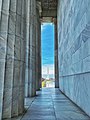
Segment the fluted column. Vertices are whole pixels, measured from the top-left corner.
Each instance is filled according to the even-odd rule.
[[[5,39],[4,39],[0,37],[0,47],[1,45],[0,50],[0,68],[3,68],[1,69],[0,70],[0,120],[1,120],[2,116],[3,100],[3,94],[4,88],[3,90],[4,86],[4,76],[5,66],[5,62],[6,48],[6,43]]]
[[[55,30],[54,28],[55,36],[55,51],[54,55],[55,53],[55,59],[54,57],[55,61],[55,88],[59,88],[59,77],[58,64],[58,38],[57,34],[58,36],[57,29],[57,18],[55,18],[54,21],[54,26]]]
[[[0,0],[0,19],[1,21],[1,17],[2,5],[2,0]]]
[[[11,116],[12,108],[12,94],[13,90],[12,92],[13,82],[13,77],[14,61],[14,53],[15,37],[15,28],[16,22],[15,24],[16,18],[16,0],[13,2],[12,1],[12,0],[10,2],[9,12],[8,23],[8,31],[7,46],[6,60],[5,69],[5,75],[4,79],[5,77],[4,86],[4,92],[3,107],[3,118],[11,118],[12,114]]]
[[[21,0],[19,1],[17,0],[16,9],[16,26],[15,31],[16,29],[15,34],[15,39],[14,54],[14,70],[13,85],[13,94],[12,98],[13,96],[12,101],[12,116],[18,116],[18,112],[19,100],[19,90],[20,76],[20,44],[21,38],[20,34],[21,30],[20,32],[21,24]]]
[[[29,85],[28,87],[29,83],[29,79],[30,69],[29,60],[30,62],[30,0],[27,0],[27,7],[26,11],[27,9],[26,18],[26,54],[25,59],[26,57],[25,64],[25,68],[26,66],[25,71],[25,97],[28,97],[29,92],[28,94],[29,90]]]
[[[25,73],[25,20],[26,16],[25,18],[26,5],[26,1],[24,0],[17,0],[17,6],[16,4],[17,8],[16,21],[16,29],[15,40],[14,55],[14,70],[13,85],[12,106],[12,116],[17,116],[23,112],[24,110],[24,85],[25,75],[24,77]]]
[[[36,11],[37,9],[36,14],[37,12],[36,17],[37,17],[36,20],[36,90],[37,90],[41,89],[39,87],[39,58],[38,60],[39,54],[39,39],[40,41],[39,36],[40,36],[39,33],[40,35],[39,31],[40,27],[39,29],[39,19],[40,21],[39,14],[39,7],[37,5],[37,7]],[[38,3],[37,2],[37,4],[38,4]]]
[[[41,88],[42,87],[41,82],[41,72],[42,74],[41,69],[41,21],[39,19],[39,43],[38,48],[39,46],[38,50],[39,48],[39,55],[38,60],[39,58],[39,62],[38,66],[39,64],[38,68],[39,66],[39,72],[38,70],[39,74],[38,72],[39,78],[39,88]]]
[[[9,12],[10,0],[6,0],[8,1],[6,3],[5,0],[1,1],[3,0],[0,0],[0,69],[1,67],[0,72],[0,120],[2,119],[2,115],[3,103],[3,99],[4,85],[5,70],[6,55],[6,53],[7,47],[6,49],[7,44],[8,30],[8,26]]]
[[[37,75],[38,79],[38,86],[37,84],[38,90],[41,88],[41,23],[40,18],[38,13],[38,22],[37,20],[38,24],[37,22],[38,26],[38,31],[37,29],[38,33],[37,32],[38,36],[38,42],[37,46],[38,52],[38,56],[37,54],[38,58],[37,57],[38,61],[37,59],[38,62],[37,64],[38,72],[38,77]]]
[[[3,105],[3,110],[2,115],[3,113],[3,118],[10,118],[16,116],[17,116],[22,113],[23,113],[24,109],[24,90],[25,70],[25,36],[25,18],[25,9],[26,11],[25,5],[25,1],[23,0],[10,0],[9,6],[8,19],[8,24],[7,22],[8,27],[7,31],[8,36],[7,39],[7,43],[6,62],[5,66],[4,83],[4,88]],[[6,2],[5,2],[6,4],[8,3]]]
[[[26,3],[28,2],[25,0],[21,0],[21,20],[20,35],[21,39],[20,40],[20,75],[19,90],[19,95],[18,110],[18,114],[22,114],[24,111],[24,105],[25,91],[25,52],[26,46],[25,48],[26,44],[26,20],[27,22],[26,17],[27,9],[26,11],[27,5]]]
[[[36,50],[35,52],[36,46],[36,0],[30,0],[31,4],[31,8],[30,17],[31,20],[30,25],[30,68],[29,79],[30,77],[29,82],[29,96],[32,97],[30,96],[35,96],[36,94],[36,78],[35,80],[36,76],[36,70],[35,72],[36,68],[36,65],[35,67],[36,63],[36,56],[35,58]]]

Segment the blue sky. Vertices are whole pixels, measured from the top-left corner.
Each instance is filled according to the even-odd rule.
[[[46,76],[47,72],[47,65],[49,68],[49,73],[52,75],[49,75],[53,77],[54,73],[54,25],[51,23],[44,23],[41,27],[41,33],[42,31],[41,35],[42,47],[41,45],[42,51],[42,71],[43,77]]]

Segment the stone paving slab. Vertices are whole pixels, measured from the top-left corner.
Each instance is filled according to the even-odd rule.
[[[37,96],[34,101],[29,108],[27,112],[23,117],[22,120],[90,120],[90,118],[79,108],[74,104],[65,96],[57,89],[53,88],[43,88],[42,91],[37,92]]]
[[[43,88],[42,91],[38,91],[36,97],[31,99],[29,98],[25,99],[25,108],[27,109],[27,113],[26,111],[25,115],[17,117],[18,118],[6,119],[9,120],[90,120],[90,118],[79,108],[74,104],[65,96],[58,90],[60,89],[50,88]]]

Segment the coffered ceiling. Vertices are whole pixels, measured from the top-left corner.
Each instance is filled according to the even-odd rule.
[[[42,4],[40,4],[41,6],[41,10],[42,8],[41,12],[41,16],[42,20],[48,22],[46,21],[51,22],[52,22],[52,19],[55,18],[56,18],[57,14],[57,1],[59,0],[39,0],[37,1]]]
[[[41,16],[44,17],[56,17],[57,5],[57,0],[41,0],[42,9],[42,13]]]

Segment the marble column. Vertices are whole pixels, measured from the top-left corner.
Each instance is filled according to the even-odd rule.
[[[25,52],[26,46],[25,48],[26,44],[26,21],[27,21],[26,17],[27,9],[26,11],[27,5],[27,1],[25,0],[21,0],[21,20],[20,35],[21,36],[20,43],[20,75],[19,90],[19,100],[18,105],[19,103],[18,110],[18,114],[22,114],[24,111],[24,105],[25,91]]]
[[[25,17],[26,9],[26,1],[24,0],[4,0],[2,1],[4,2],[0,1],[0,23],[0,68],[2,68],[0,71],[0,119],[5,118],[10,118],[16,116],[17,116],[23,112],[24,110],[24,97],[25,73],[25,43],[26,45],[25,39],[25,35],[26,31],[25,27],[26,15]],[[2,8],[1,6],[2,4]]]
[[[3,91],[4,85],[4,76],[5,66],[5,62],[6,48],[6,43],[5,39],[4,39],[0,37],[0,68],[3,68],[1,69],[0,70],[0,120],[1,120],[2,116],[2,112],[3,102],[3,93],[4,89]]]
[[[4,86],[4,76],[5,66],[5,62],[6,48],[6,40],[0,37],[0,68],[3,68],[1,69],[0,70],[0,120],[1,120],[2,116],[3,100],[3,94],[4,88],[3,90]]]
[[[25,19],[22,15],[22,9],[24,9],[24,0],[16,0],[12,1],[12,0],[10,2],[9,16],[8,21],[8,32],[7,47],[6,62],[5,69],[6,67],[5,71],[4,92],[3,109],[3,118],[10,118],[16,116],[17,116],[23,112],[24,108],[24,77],[24,73],[23,69],[24,69],[23,65],[25,62],[23,58],[24,58],[24,51],[23,51],[25,43],[24,37],[23,37],[21,32],[24,31],[22,27],[22,26],[24,23],[25,22],[21,19]]]
[[[40,88],[39,83],[39,58],[38,60],[39,54],[39,46],[40,48],[39,43],[40,38],[39,37],[40,35],[39,30],[40,32],[39,28],[40,30],[39,23],[40,19],[39,14],[39,7],[37,5],[37,12],[35,13],[37,13],[36,26],[36,90],[39,90],[40,89],[39,86]],[[37,2],[37,4],[38,4],[38,3]]]
[[[15,34],[15,38],[14,53],[14,69],[13,84],[13,89],[12,98],[13,96],[12,101],[12,116],[18,116],[18,112],[19,102],[19,90],[20,76],[20,62],[21,64],[20,57],[20,47],[21,35],[20,34],[21,30],[20,32],[21,24],[21,0],[19,1],[17,0],[16,8],[17,6],[16,13],[16,23]]]
[[[7,46],[6,60],[5,69],[5,74],[4,79],[5,77],[4,86],[4,92],[3,107],[3,118],[11,118],[12,114],[11,116],[12,110],[12,95],[13,89],[12,91],[13,83],[13,77],[14,61],[14,53],[15,37],[15,28],[16,22],[15,24],[16,18],[16,0],[14,0],[14,2],[11,0],[10,3],[9,11],[8,24],[8,31]]]
[[[17,8],[16,21],[16,30],[15,39],[14,54],[14,70],[13,85],[12,106],[12,116],[17,116],[23,112],[24,110],[24,85],[25,75],[24,77],[25,73],[25,26],[24,28],[25,24],[26,15],[25,17],[26,3],[26,1],[24,0],[19,0],[19,1],[17,0],[17,6],[16,4]]]
[[[58,64],[58,38],[57,34],[58,36],[57,27],[57,18],[54,18],[54,23],[55,31],[54,29],[55,35],[55,54],[54,52],[55,56],[55,88],[59,88],[59,77]]]
[[[4,86],[4,82],[5,68],[6,57],[6,53],[7,47],[6,49],[7,44],[8,30],[8,24],[9,12],[10,0],[6,0],[8,1],[6,3],[5,0],[1,1],[3,0],[0,0],[0,69],[1,67],[0,72],[0,120],[2,119],[2,113],[3,105],[3,101],[4,97],[3,99]]]
[[[28,88],[29,82],[29,75],[28,75],[30,72],[30,67],[29,63],[30,57],[30,0],[27,0],[27,7],[26,11],[27,9],[26,20],[26,54],[25,59],[26,57],[25,64],[25,97],[28,97],[29,88],[28,90],[29,86]]]
[[[0,0],[0,19],[1,21],[1,17],[2,5],[2,0]]]
[[[36,50],[35,52],[36,46],[36,0],[32,0],[30,1],[31,3],[31,8],[30,17],[31,21],[30,26],[30,68],[29,79],[30,77],[29,82],[29,96],[31,97],[36,95],[36,78],[35,80],[36,76],[36,68],[35,70],[36,66],[35,67],[36,63],[36,59],[35,61],[36,57],[35,58],[36,54]]]
[[[39,30],[38,34],[39,32],[38,36],[39,35],[38,48],[38,62],[39,60],[38,67],[38,75],[39,85],[39,89],[42,87],[41,82],[41,72],[42,74],[41,69],[41,22],[39,18],[39,29],[37,30]]]

